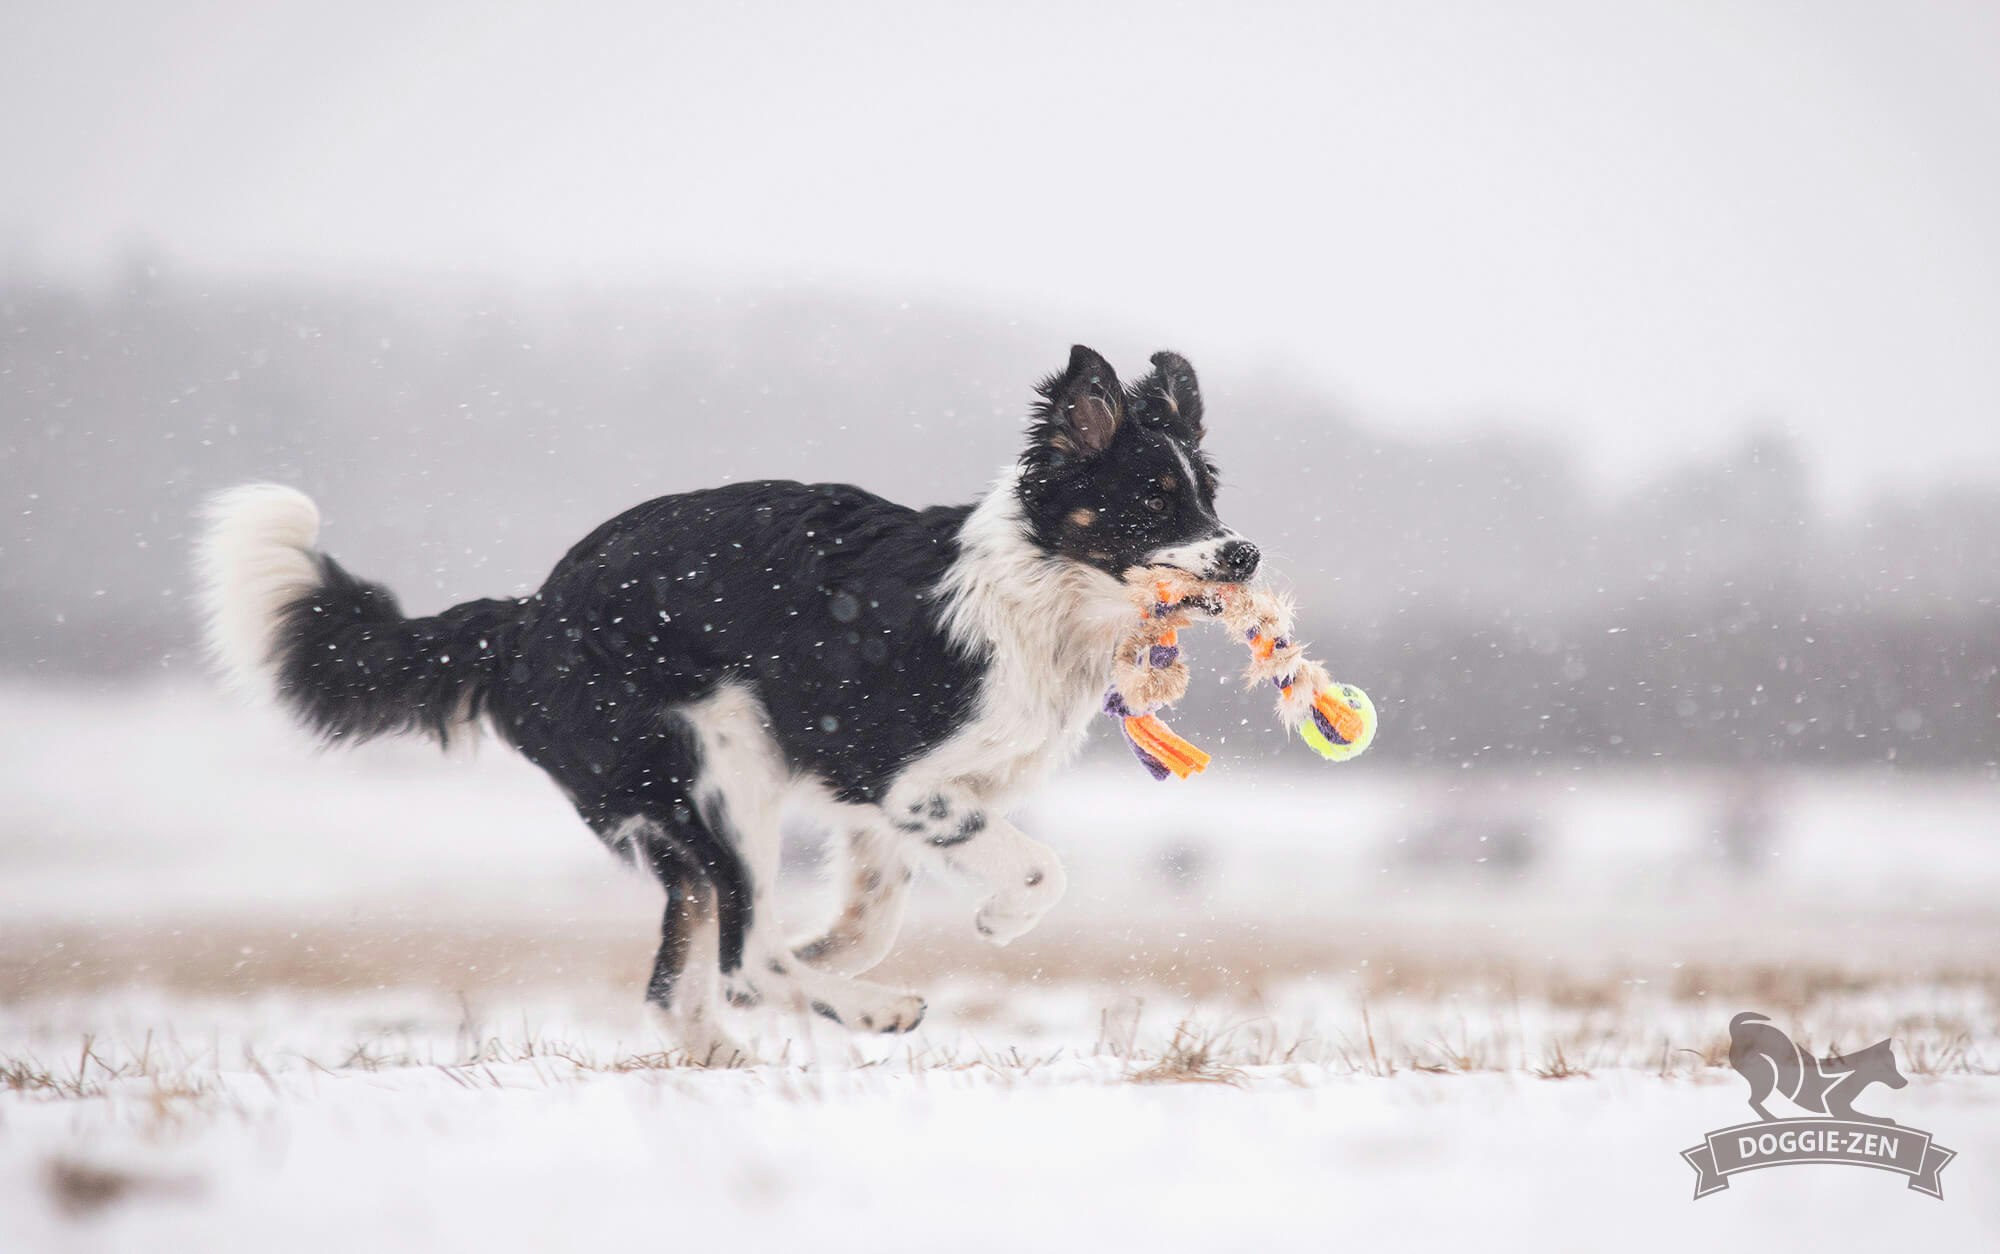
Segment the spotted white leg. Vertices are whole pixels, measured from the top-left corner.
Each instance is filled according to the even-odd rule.
[[[808,965],[838,974],[857,975],[879,965],[892,947],[903,921],[914,873],[893,832],[877,813],[871,821],[857,821],[846,831],[844,871],[837,872],[845,895],[840,912],[824,931],[793,944],[793,954]]]
[[[773,904],[781,847],[780,804],[791,777],[761,709],[745,688],[724,684],[711,698],[686,708],[681,715],[698,742],[701,765],[693,793],[705,819],[716,829],[727,832],[748,876],[752,898],[741,963],[721,972],[722,994],[733,1006],[809,1010],[860,1031],[907,1032],[921,1021],[926,1005],[920,997],[885,985],[854,979],[830,970],[818,970],[794,957],[775,919]]]
[[[982,884],[990,894],[975,912],[974,927],[979,935],[997,945],[1005,945],[1028,931],[1063,896],[1067,877],[1053,850],[1028,836],[1005,818],[988,810],[975,793],[957,784],[920,788],[899,785],[887,806],[894,827],[909,845],[948,869]]]
[[[921,1023],[927,1008],[923,997],[885,985],[814,968],[788,953],[766,951],[756,954],[740,971],[725,979],[725,994],[734,1004],[813,1013],[858,1032],[909,1033]]]

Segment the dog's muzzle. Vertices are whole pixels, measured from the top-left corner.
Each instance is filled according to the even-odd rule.
[[[1171,566],[1206,580],[1244,583],[1255,575],[1260,566],[1261,552],[1255,544],[1233,533],[1226,532],[1205,540],[1161,550],[1152,554],[1146,564]]]

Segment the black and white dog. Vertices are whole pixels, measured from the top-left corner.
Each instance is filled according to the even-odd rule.
[[[1172,352],[1154,355],[1152,372],[1128,389],[1099,355],[1079,345],[1064,370],[1041,383],[1026,451],[978,505],[911,510],[847,485],[753,482],[655,499],[615,517],[574,546],[533,596],[468,602],[429,617],[406,618],[387,589],[357,579],[316,548],[318,509],[300,492],[275,485],[242,486],[214,499],[200,552],[211,648],[234,679],[268,694],[320,736],[339,743],[410,731],[446,742],[486,724],[551,776],[606,845],[659,877],[668,899],[648,998],[695,1061],[726,1062],[742,1053],[718,1022],[719,993],[733,1004],[805,1007],[858,1030],[908,1032],[925,1012],[920,997],[853,977],[879,963],[895,939],[914,865],[930,862],[979,882],[986,895],[973,920],[979,935],[1002,945],[1028,931],[1065,891],[1056,855],[1002,817],[1020,791],[1079,745],[1108,683],[1113,648],[1134,614],[1119,576],[1155,563],[1240,582],[1256,573],[1259,550],[1217,521],[1215,468],[1201,450],[1204,409],[1192,367]],[[847,850],[852,879],[846,908],[823,935],[795,943],[778,936],[767,902],[779,860],[781,806],[811,804]]]

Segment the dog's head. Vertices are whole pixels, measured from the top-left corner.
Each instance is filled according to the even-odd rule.
[[[1885,1039],[1866,1047],[1841,1055],[1828,1054],[1821,1069],[1832,1071],[1851,1072],[1865,1083],[1881,1083],[1892,1089],[1900,1089],[1906,1086],[1907,1080],[1901,1073],[1894,1058],[1892,1040]]]
[[[1074,346],[1067,368],[1041,383],[1018,489],[1031,537],[1044,551],[1121,577],[1132,568],[1165,564],[1206,579],[1240,582],[1252,578],[1260,561],[1257,547],[1225,526],[1216,514],[1217,470],[1202,450],[1203,404],[1193,367],[1176,353],[1160,352],[1151,357],[1152,371],[1130,387],[1122,386],[1111,366],[1092,349]]]

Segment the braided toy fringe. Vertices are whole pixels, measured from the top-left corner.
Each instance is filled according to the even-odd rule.
[[[1244,674],[1247,688],[1276,687],[1278,721],[1330,760],[1346,760],[1365,750],[1374,737],[1374,706],[1358,688],[1332,681],[1323,666],[1304,657],[1303,647],[1293,638],[1291,602],[1269,590],[1240,584],[1207,582],[1170,567],[1134,571],[1126,580],[1140,619],[1116,647],[1111,688],[1107,692],[1103,710],[1118,720],[1138,760],[1157,779],[1188,777],[1205,769],[1211,757],[1170,730],[1154,713],[1185,696],[1190,675],[1180,653],[1178,632],[1198,621],[1218,621],[1245,643],[1250,655]]]

